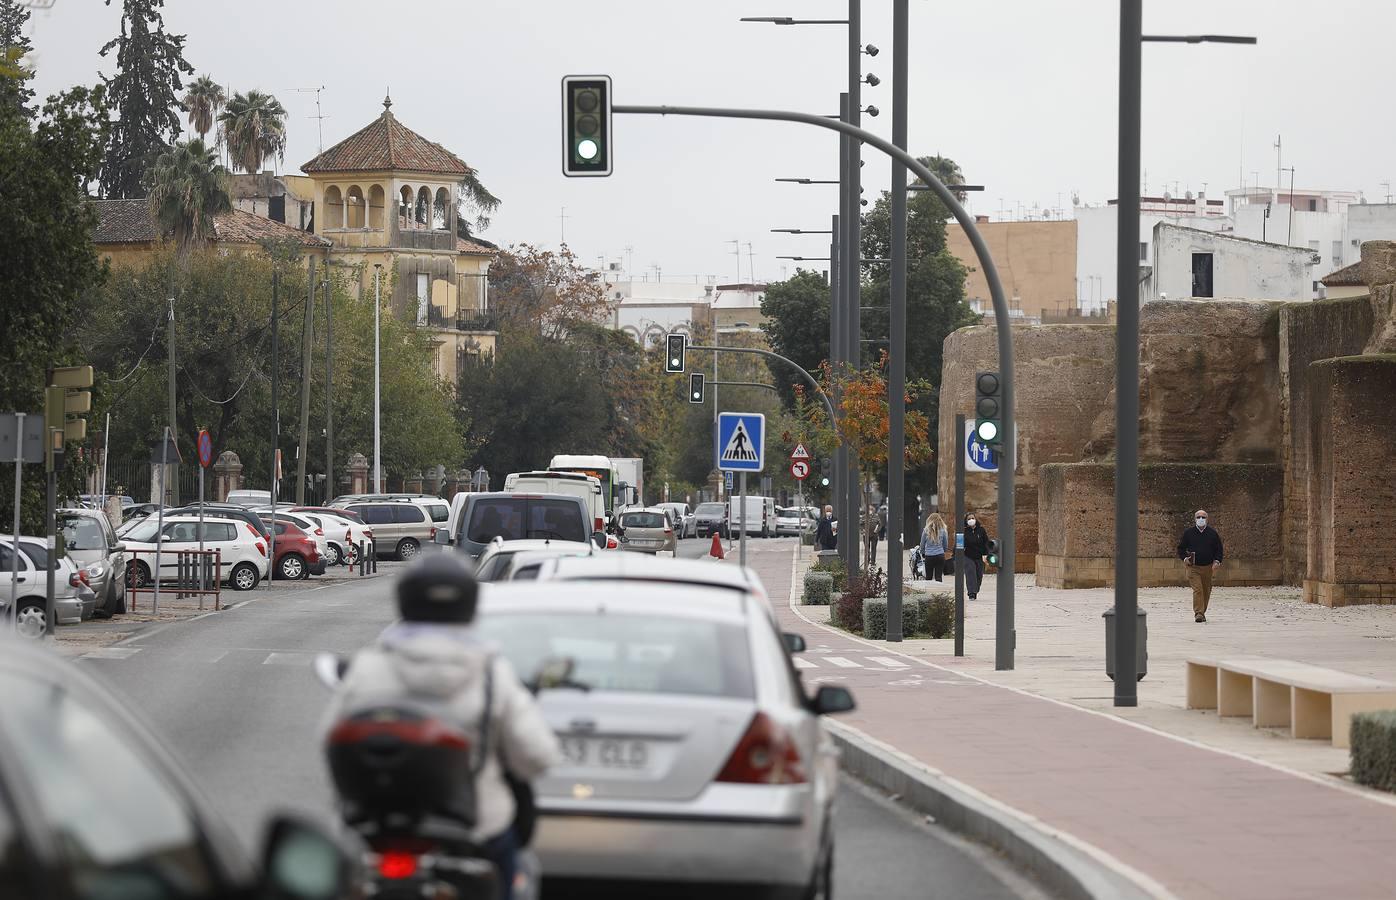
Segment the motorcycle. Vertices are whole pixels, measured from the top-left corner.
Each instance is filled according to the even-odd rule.
[[[336,723],[327,737],[327,753],[344,823],[364,845],[362,896],[382,900],[494,900],[501,895],[497,869],[472,837],[474,779],[480,768],[471,740],[463,731],[406,702],[357,710]],[[537,900],[542,883],[536,856],[529,850],[519,850],[513,890],[517,900]],[[349,662],[329,653],[317,655],[314,666],[317,677],[330,689],[340,685]]]

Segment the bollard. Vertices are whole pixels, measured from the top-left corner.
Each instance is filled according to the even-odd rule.
[[[367,574],[366,562],[366,541],[360,541],[358,545],[358,573],[361,578]]]
[[[369,545],[371,563],[371,567],[370,571],[376,575],[377,571],[376,541],[371,541]]]

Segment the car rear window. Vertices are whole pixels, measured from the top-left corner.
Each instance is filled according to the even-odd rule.
[[[390,524],[394,521],[392,508],[385,505],[367,505],[353,508],[361,515],[364,524]]]
[[[442,504],[431,504],[426,506],[429,515],[432,522],[446,522],[449,518],[449,506]]]
[[[624,513],[621,518],[622,527],[649,528],[665,528],[668,524],[666,517],[659,513],[638,512]]]
[[[48,550],[42,545],[34,544],[24,541],[20,541],[21,552],[30,559],[37,569],[44,570],[52,569],[57,570],[59,566],[57,560],[50,557]]]
[[[748,698],[754,698],[752,667],[745,629],[738,625],[691,618],[606,613],[550,611],[546,613],[489,613],[478,620],[482,636],[496,642],[521,677],[530,680],[548,658],[568,657],[575,665],[573,680],[594,690]]]
[[[719,503],[705,503],[699,505],[696,510],[696,514],[705,515],[720,515],[726,510],[726,505]]]
[[[487,543],[495,537],[501,537],[505,540],[540,538],[585,542],[589,537],[579,502],[533,498],[502,497],[477,501],[472,507],[466,533],[469,540],[476,543]]]
[[[426,517],[422,509],[415,505],[403,503],[398,505],[393,509],[394,519],[395,523],[419,523],[425,521]]]

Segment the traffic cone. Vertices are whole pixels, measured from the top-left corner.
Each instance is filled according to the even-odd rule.
[[[714,532],[712,536],[712,545],[710,551],[710,556],[717,559],[724,559],[725,557],[719,533]]]

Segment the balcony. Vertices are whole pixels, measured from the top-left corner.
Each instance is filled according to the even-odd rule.
[[[449,313],[437,306],[430,306],[424,321],[420,319],[417,324],[432,328],[447,329],[462,332],[491,332],[497,330],[497,318],[493,312],[467,309],[454,313]]]

